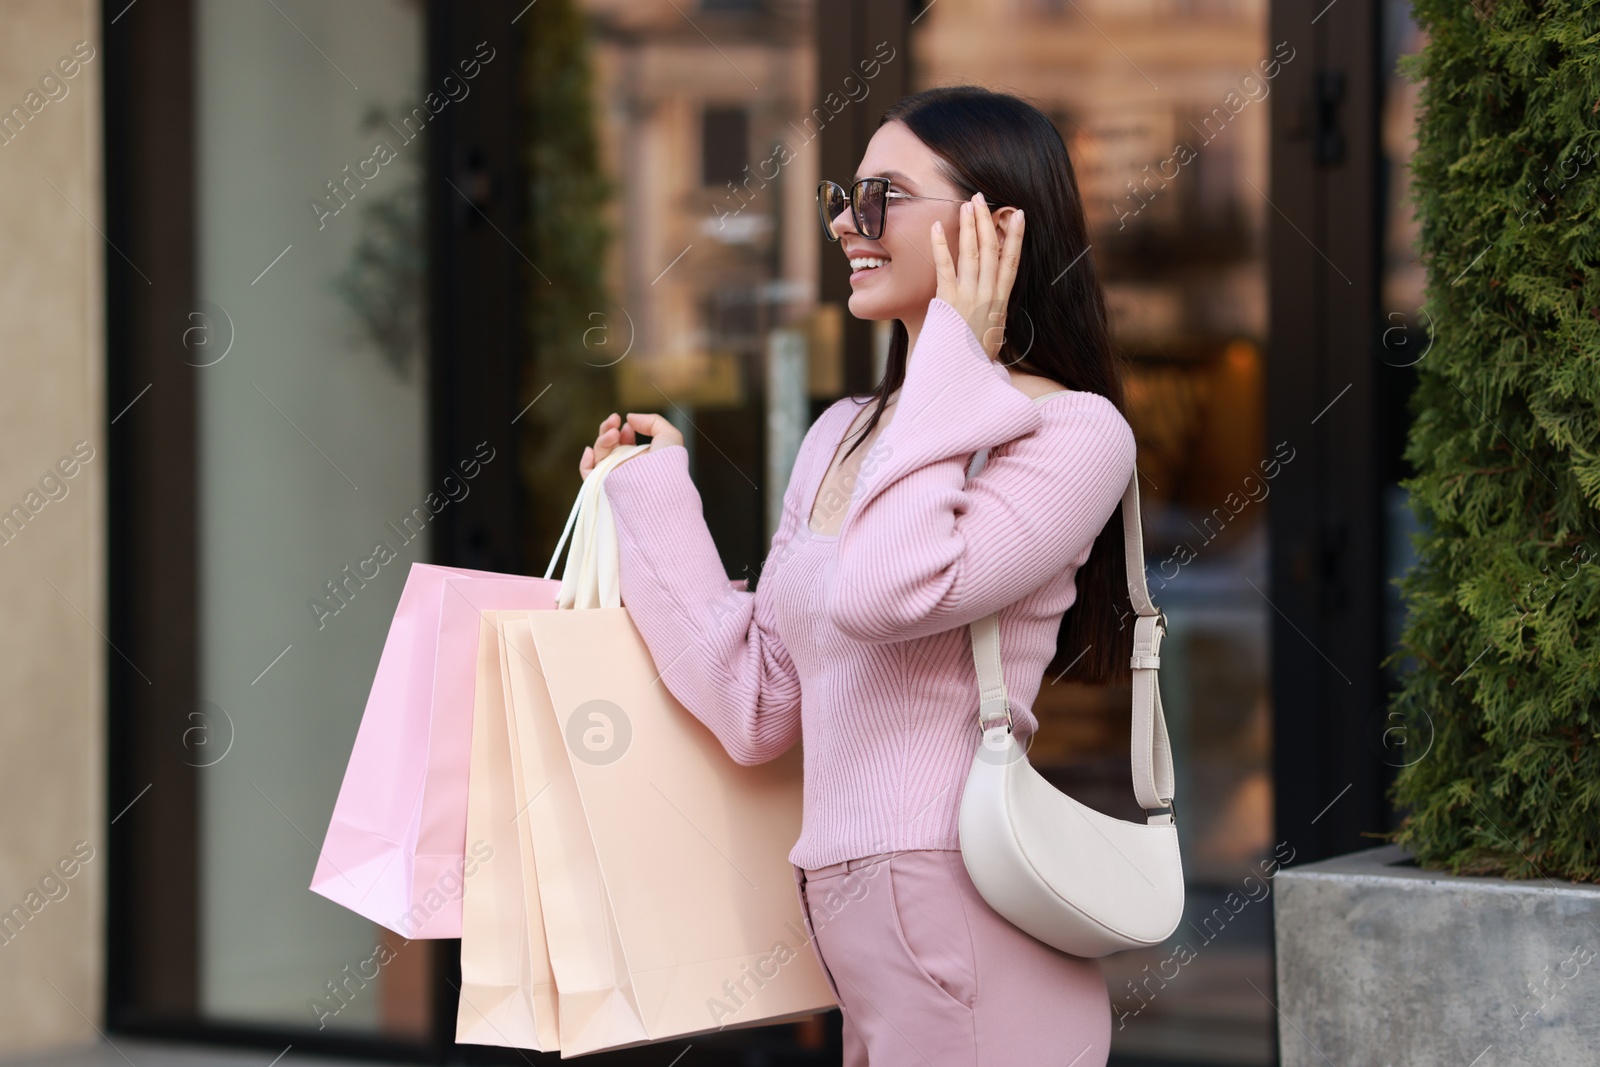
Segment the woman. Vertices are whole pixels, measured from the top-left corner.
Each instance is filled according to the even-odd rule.
[[[871,395],[837,400],[807,431],[785,494],[782,520],[754,593],[731,587],[705,523],[680,433],[658,413],[611,414],[579,463],[584,476],[616,446],[650,435],[650,447],[611,470],[605,483],[621,545],[621,594],[670,690],[742,765],[774,759],[803,737],[804,801],[801,835],[789,855],[813,944],[844,1014],[845,1065],[1104,1065],[1108,1054],[1111,1006],[1098,961],[1070,956],[1031,937],[988,908],[964,869],[957,830],[960,796],[979,741],[977,685],[967,624],[997,610],[1014,733],[1025,743],[1038,726],[1029,705],[1058,652],[1080,679],[1103,682],[1126,670],[1129,645],[1118,614],[1127,597],[1117,508],[1135,459],[1072,166],[1055,126],[1027,102],[974,87],[948,87],[913,95],[886,111],[861,163],[858,196],[825,182],[819,191],[825,232],[852,261],[850,312],[859,318],[896,320],[885,376]],[[967,473],[978,451],[987,450],[980,473]]]

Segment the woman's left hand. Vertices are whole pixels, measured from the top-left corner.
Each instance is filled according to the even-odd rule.
[[[1022,209],[1012,211],[1006,221],[1003,248],[988,206],[980,193],[961,205],[958,264],[952,261],[941,222],[933,222],[931,240],[938,280],[936,297],[947,302],[961,314],[981,342],[991,361],[997,359],[1004,341],[1004,330],[1008,300],[1019,267],[1024,223]]]
[[[615,411],[601,423],[595,444],[584,449],[579,463],[580,478],[586,480],[596,465],[619,446],[637,444],[637,434],[643,433],[652,437],[646,453],[676,445],[681,446],[685,443],[682,434],[661,415],[654,413],[628,413],[625,423]]]

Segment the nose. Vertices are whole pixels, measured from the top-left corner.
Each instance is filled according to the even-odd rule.
[[[842,210],[832,220],[832,225],[835,233],[841,237],[846,233],[855,233],[854,218],[850,205],[847,201]]]

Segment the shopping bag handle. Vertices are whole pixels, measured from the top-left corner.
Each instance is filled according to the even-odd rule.
[[[621,607],[619,581],[619,554],[614,519],[602,488],[604,477],[622,461],[649,448],[649,443],[617,446],[592,469],[580,488],[544,577],[551,578],[570,534],[572,540],[557,600],[557,608]]]

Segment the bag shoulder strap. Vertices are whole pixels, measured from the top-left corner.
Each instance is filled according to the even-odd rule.
[[[1167,807],[1169,813],[1150,817],[1149,822],[1173,822],[1174,779],[1171,748],[1161,703],[1158,682],[1160,644],[1166,632],[1166,617],[1152,603],[1146,581],[1136,468],[1121,499],[1125,558],[1130,600],[1135,612],[1132,670],[1132,712],[1131,755],[1133,786],[1139,805],[1146,810]],[[998,612],[970,624],[974,660],[978,675],[980,695],[979,724],[984,731],[1003,720],[1009,728],[1010,712],[1001,669]],[[987,455],[983,451],[974,456],[975,466],[980,468]],[[1036,403],[1065,389],[1035,397]]]

